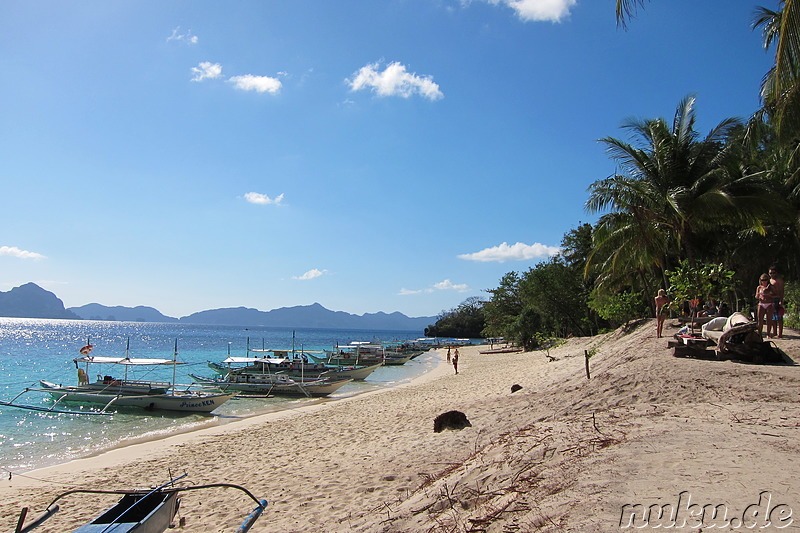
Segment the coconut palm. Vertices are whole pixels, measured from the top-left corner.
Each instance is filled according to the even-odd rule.
[[[771,205],[767,197],[771,190],[764,187],[764,175],[749,173],[737,163],[735,146],[727,142],[731,132],[741,128],[737,119],[725,119],[702,139],[695,130],[694,96],[688,96],[678,104],[671,128],[664,119],[634,120],[625,126],[633,135],[633,144],[611,137],[600,139],[619,166],[619,173],[591,184],[586,208],[590,212],[609,211],[600,217],[595,235],[595,249],[589,262],[602,270],[597,284],[613,289],[623,285],[635,272],[644,281],[647,276],[659,275],[678,258],[706,259],[708,237],[723,228],[737,230],[746,228],[763,234],[763,220]]]
[[[763,79],[761,95],[765,111],[774,124],[781,141],[796,145],[800,131],[800,3],[796,0],[784,0],[781,10],[772,10],[762,7],[758,7],[753,23],[753,29],[762,28],[765,50],[775,45],[775,63]]]
[[[800,0],[778,0],[779,10],[773,10],[762,7],[757,7],[753,25],[754,29],[762,28],[765,49],[775,45],[775,63],[763,79],[761,95],[765,110],[775,123],[777,130],[784,142],[797,143],[800,138]],[[638,8],[644,6],[644,0],[616,0],[616,18],[618,25],[625,27]]]
[[[635,13],[637,7],[644,4],[644,0],[617,0],[616,5],[616,20],[619,25],[625,27],[628,19],[630,19]]]

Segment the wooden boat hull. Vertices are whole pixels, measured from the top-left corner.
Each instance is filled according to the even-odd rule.
[[[415,354],[392,356],[380,357],[339,357],[321,358],[314,356],[308,356],[318,363],[324,363],[335,366],[374,365],[379,364],[391,366],[392,365],[402,365],[409,361]]]
[[[40,382],[44,391],[51,395],[54,399],[66,402],[85,403],[123,407],[133,407],[140,408],[150,411],[165,411],[209,413],[219,407],[236,394],[230,393],[194,393],[172,394],[132,394],[113,389],[106,391],[100,391],[87,387],[61,386],[42,380]]]
[[[98,533],[102,532],[113,533],[163,533],[168,529],[178,509],[180,500],[177,496],[177,492],[157,492],[125,494],[117,504],[107,510],[91,522],[76,529],[72,533]]]
[[[363,381],[382,365],[382,361],[368,366],[360,365],[350,365],[344,366],[326,365],[324,369],[304,369],[280,368],[273,373],[296,379],[301,378],[310,379],[351,379],[357,381]],[[231,372],[255,374],[264,374],[263,370],[252,370],[248,367],[238,368],[233,368],[219,363],[209,362],[208,365],[212,370],[224,376]],[[318,366],[323,363],[317,363]]]
[[[212,385],[222,391],[233,391],[247,395],[309,396],[316,397],[327,396],[335,392],[348,383],[353,379],[325,380],[299,382],[276,380],[267,376],[251,375],[252,380],[248,382],[229,381],[225,379],[212,379],[194,375],[192,376],[199,382],[208,385]],[[263,380],[258,379],[263,376]]]
[[[351,379],[355,381],[363,381],[376,370],[382,366],[381,362],[370,366],[359,366],[351,368],[343,367],[339,368],[334,366],[330,367],[329,370],[314,374],[307,372],[301,372],[298,370],[283,372],[281,374],[286,375],[294,379],[303,376],[307,378],[312,377],[330,379]]]

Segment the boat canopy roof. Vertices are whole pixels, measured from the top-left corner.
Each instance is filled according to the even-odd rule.
[[[255,353],[272,353],[276,352],[289,353],[293,353],[297,355],[301,355],[304,353],[326,353],[321,350],[306,350],[296,349],[292,350],[291,348],[287,349],[261,349],[249,348],[248,351]]]
[[[116,364],[136,366],[153,365],[175,365],[186,364],[172,359],[146,358],[109,357],[107,356],[84,356],[72,360],[79,363],[93,363]]]
[[[282,358],[248,357],[243,357],[231,356],[222,361],[223,363],[228,364],[246,364],[257,363],[274,364],[276,365],[287,362],[290,362],[290,359]]]

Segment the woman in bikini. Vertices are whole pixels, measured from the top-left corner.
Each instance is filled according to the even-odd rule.
[[[769,337],[772,329],[774,309],[775,294],[768,274],[761,274],[759,284],[756,289],[755,297],[757,301],[757,318],[759,335],[763,332],[764,322],[766,318],[767,330]]]
[[[664,289],[659,289],[657,296],[655,297],[655,301],[657,324],[657,337],[660,338],[662,337],[663,326],[667,315],[667,310],[666,306],[669,301],[669,299]]]

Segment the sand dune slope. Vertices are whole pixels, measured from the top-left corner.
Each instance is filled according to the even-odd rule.
[[[271,504],[253,531],[314,532],[440,532],[615,531],[622,526],[668,526],[671,519],[696,532],[705,505],[705,530],[725,531],[749,524],[800,527],[786,511],[800,512],[800,367],[755,365],[673,357],[664,339],[656,339],[652,320],[627,332],[571,340],[548,352],[480,355],[477,348],[463,349],[457,376],[447,364],[408,386],[284,414],[258,417],[240,423],[127,448],[97,457],[31,473],[31,478],[14,478],[0,486],[0,527],[11,531],[22,504],[41,510],[65,482],[98,487],[158,485],[172,472],[188,472],[191,483],[239,482]],[[233,531],[252,505],[236,493],[186,493],[183,504],[184,530],[196,532]],[[99,498],[72,514],[59,514],[40,531],[66,531],[97,513]],[[433,418],[453,408],[466,414],[473,427],[434,433]],[[777,343],[792,357],[800,359],[800,337],[792,331]],[[585,376],[584,351],[592,349],[591,380]],[[642,515],[652,505],[664,508],[664,517]],[[511,393],[514,383],[523,388]]]

